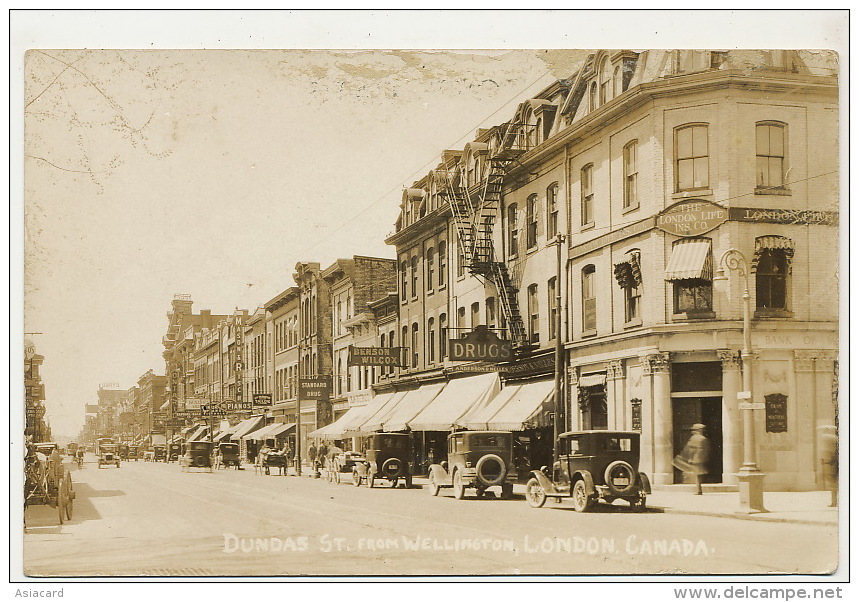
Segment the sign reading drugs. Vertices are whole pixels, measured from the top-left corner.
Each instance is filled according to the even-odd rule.
[[[326,400],[330,397],[331,382],[330,377],[317,377],[313,378],[299,378],[299,400],[305,401],[314,400]]]
[[[453,361],[477,361],[500,362],[512,359],[512,341],[500,339],[496,334],[483,325],[475,326],[473,331],[460,339],[451,339],[449,347],[449,359]]]
[[[349,346],[349,352],[347,362],[347,366],[381,366],[406,367],[407,364],[403,347],[361,347]]]
[[[656,227],[670,234],[681,236],[697,236],[714,229],[728,220],[728,209],[710,201],[700,200],[684,200],[669,206],[656,216]]]

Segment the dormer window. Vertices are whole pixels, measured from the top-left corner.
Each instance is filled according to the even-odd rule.
[[[607,57],[602,59],[599,71],[599,102],[600,106],[611,100],[611,88],[612,82],[609,62]]]

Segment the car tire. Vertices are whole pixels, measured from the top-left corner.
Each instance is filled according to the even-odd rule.
[[[352,478],[354,486],[356,487],[360,487],[362,483],[362,478],[359,474],[357,470],[353,470],[352,474]]]
[[[574,484],[572,490],[572,495],[573,507],[576,512],[587,512],[593,507],[593,498],[587,493],[587,488],[583,479],[579,479]]]
[[[544,489],[537,478],[531,478],[527,483],[525,496],[527,501],[532,508],[540,508],[544,506],[547,499],[546,493]]]
[[[436,483],[435,475],[431,473],[429,479],[429,491],[432,496],[438,496],[440,492],[441,487]]]
[[[603,476],[606,484],[611,492],[617,496],[621,496],[628,495],[635,487],[638,474],[628,462],[621,460],[617,460],[609,464],[606,468]],[[626,472],[628,481],[626,487],[618,487],[613,482],[613,476],[618,470]]]
[[[464,499],[465,495],[465,487],[462,476],[461,472],[458,470],[456,470],[453,475],[452,482],[453,487],[453,491],[455,499],[460,500]]]
[[[477,476],[481,483],[488,487],[501,484],[506,480],[507,474],[507,468],[506,464],[502,458],[495,454],[486,454],[479,459],[475,467]],[[491,478],[485,477],[484,472],[488,465],[493,462],[496,462],[500,468],[498,474]]]

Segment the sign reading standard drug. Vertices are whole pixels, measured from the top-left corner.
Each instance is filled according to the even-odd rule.
[[[668,207],[656,216],[656,226],[666,232],[678,236],[697,236],[714,229],[728,220],[728,209],[712,202],[703,200],[683,200]]]
[[[453,361],[479,361],[500,362],[512,359],[512,341],[500,339],[496,334],[483,325],[478,325],[472,332],[467,334],[462,339],[451,339],[449,347],[449,359]]]
[[[315,378],[299,378],[299,399],[303,401],[315,400],[317,401],[329,399],[331,384],[330,378],[324,377],[317,377]]]

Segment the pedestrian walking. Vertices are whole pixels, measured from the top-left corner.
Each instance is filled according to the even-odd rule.
[[[312,442],[308,448],[308,457],[310,464],[311,470],[315,472],[316,464],[317,448]]]
[[[692,434],[680,454],[674,457],[673,465],[687,475],[693,475],[697,486],[696,495],[702,495],[703,491],[702,486],[703,477],[709,472],[710,442],[704,434],[706,426],[700,423],[696,423],[691,428]]]
[[[831,501],[830,506],[835,508],[838,504],[838,475],[839,471],[838,458],[838,440],[836,428],[833,426],[824,426],[819,428],[820,434],[820,454],[824,483],[824,487],[831,492]]]

